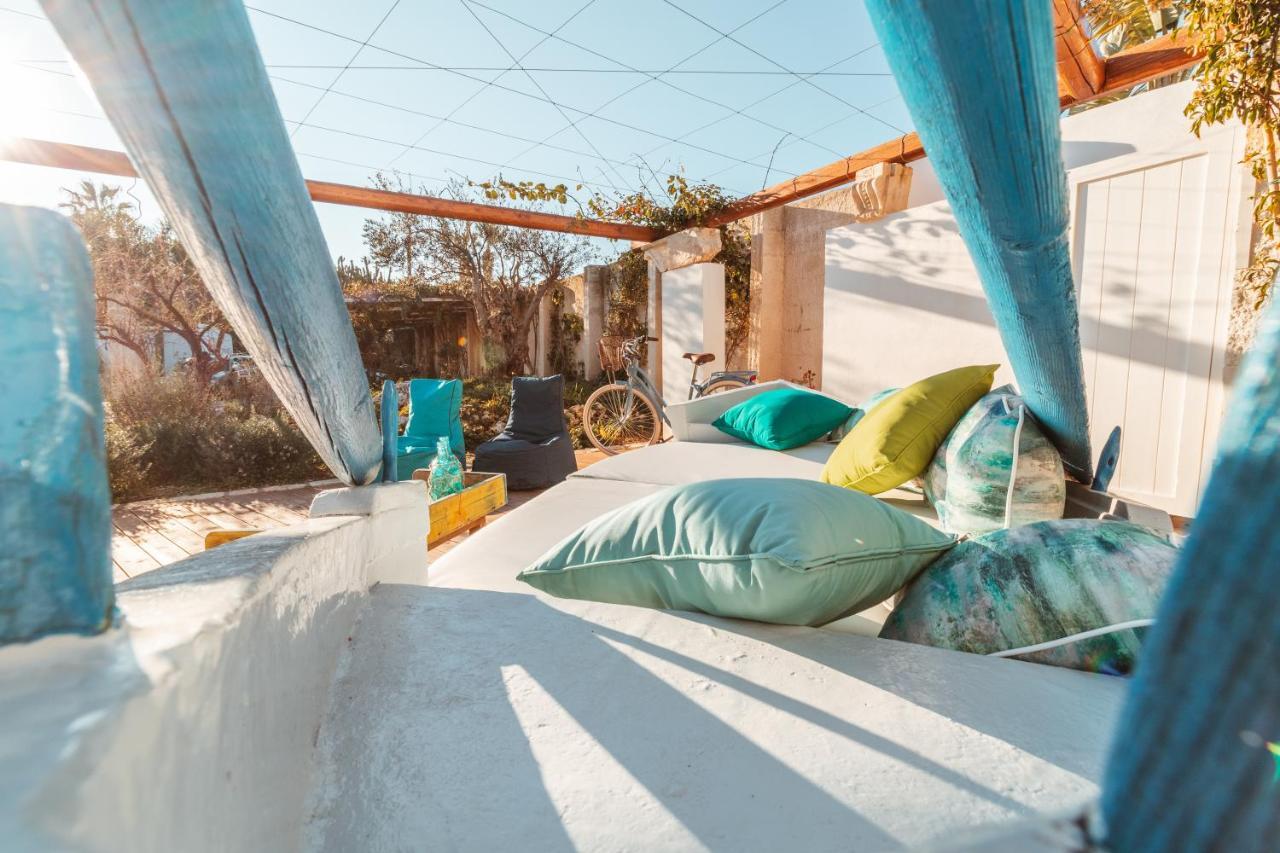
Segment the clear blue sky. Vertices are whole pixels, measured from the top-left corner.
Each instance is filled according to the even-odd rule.
[[[452,176],[589,184],[603,190],[634,190],[657,175],[683,170],[690,179],[714,181],[734,195],[744,194],[894,137],[912,126],[859,0],[403,0],[250,0],[249,14],[302,168],[308,178],[364,185],[376,170],[399,170],[430,191]],[[119,149],[121,144],[90,93],[72,76],[65,50],[34,0],[0,0],[0,135],[27,136]],[[71,172],[0,163],[0,201],[52,206],[82,176]],[[332,254],[361,257],[360,224],[369,212],[318,204]],[[144,186],[132,188],[148,218],[159,212]]]

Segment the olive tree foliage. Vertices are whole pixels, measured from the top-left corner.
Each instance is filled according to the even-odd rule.
[[[531,368],[527,339],[538,317],[539,304],[550,290],[592,259],[593,253],[589,240],[573,235],[413,214],[397,214],[365,222],[364,235],[374,265],[412,282],[421,292],[432,289],[466,296],[471,302],[481,335],[486,370],[507,375],[522,374]],[[439,195],[459,200],[475,200],[472,185],[457,179],[446,186]],[[380,175],[376,182],[382,188],[404,188]]]
[[[581,200],[563,184],[548,186],[542,183],[508,181],[500,178],[477,185],[489,200],[510,199],[577,204],[579,216],[652,227],[673,233],[703,224],[708,218],[725,210],[734,200],[720,186],[706,182],[691,182],[683,174],[670,174],[663,180],[651,171],[640,175],[643,191],[612,195],[596,192]],[[750,287],[751,235],[741,222],[721,226],[722,250],[713,260],[724,265],[726,290],[726,363],[734,363],[746,342],[750,318]],[[645,333],[638,319],[647,296],[647,267],[639,249],[626,249],[611,261],[611,284],[609,333],[629,336]],[[573,191],[582,191],[581,183]]]
[[[139,220],[133,204],[119,200],[120,188],[83,181],[77,189],[66,189],[67,201],[61,205],[78,227],[89,250],[94,277],[99,337],[121,345],[136,353],[144,365],[157,370],[160,363],[156,343],[159,335],[168,331],[183,340],[190,351],[197,374],[206,377],[223,365],[222,349],[230,329],[194,267],[186,251],[166,221],[150,228]]]

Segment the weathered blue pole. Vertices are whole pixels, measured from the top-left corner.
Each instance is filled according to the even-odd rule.
[[[137,168],[178,233],[209,290],[284,405],[334,474],[349,484],[366,484],[376,478],[383,453],[372,401],[336,273],[261,60],[244,7],[239,0],[91,0],[42,0],[42,7],[88,79]]]
[[[1280,313],[1274,303],[1265,310],[1252,353],[1247,357],[1223,426],[1217,458],[1203,501],[1149,634],[1113,744],[1104,782],[1103,809],[1108,831],[1107,844],[1112,851],[1215,850],[1280,850],[1280,518],[1280,380]]]
[[[399,428],[399,413],[398,398],[394,381],[384,380],[381,397],[381,427],[383,447],[382,464],[382,482],[396,482],[398,478],[397,443]]]
[[[941,183],[978,272],[1024,399],[1062,454],[1066,467],[1080,482],[1090,483],[1092,469],[1077,306],[1068,246],[1068,202],[1061,153],[1054,30],[1050,0],[867,0],[866,6],[931,164]]]
[[[68,220],[51,211],[0,204],[0,644],[34,639],[53,632],[96,633],[110,624],[114,598],[111,559],[110,497],[107,482],[92,273],[80,236]]]

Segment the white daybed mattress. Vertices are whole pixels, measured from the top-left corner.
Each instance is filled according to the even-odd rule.
[[[586,520],[663,486],[650,480],[724,475],[726,460],[742,461],[736,476],[804,476],[829,449],[817,446],[784,455],[737,445],[695,446],[676,443],[609,460],[554,488],[475,534],[430,569],[430,587],[380,586],[355,636],[320,737],[321,766],[309,832],[319,849],[548,850],[882,850],[947,839],[955,830],[1065,809],[1093,795],[1125,684],[1119,679],[819,630],[765,625],[698,615],[540,597],[514,579],[518,571]]]

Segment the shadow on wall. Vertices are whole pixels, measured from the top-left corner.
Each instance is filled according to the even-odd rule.
[[[994,331],[994,321],[955,222],[944,203],[833,231],[829,238],[825,301],[828,311],[853,312],[845,324],[856,326],[859,299],[911,309],[902,319],[907,320],[912,312],[936,315],[990,329],[991,333],[974,335],[970,352],[959,355],[970,359],[1005,358]],[[1081,337],[1089,350],[1188,372],[1189,365],[1205,363],[1213,355],[1212,348],[1200,343],[1179,341],[1183,354],[1180,365],[1167,365],[1170,316],[1140,311],[1132,317],[1132,325],[1122,325],[1095,317],[1081,317]],[[843,344],[831,341],[824,348],[824,377],[859,370],[865,358],[865,338],[850,335]],[[1123,280],[1134,276],[1132,268],[1121,262],[1104,267],[1106,302],[1132,300],[1135,290]],[[849,300],[842,308],[833,307],[833,300]],[[917,327],[929,325],[919,317],[912,319]],[[923,348],[930,345],[928,338],[914,342]],[[1172,314],[1187,307],[1174,302]],[[948,343],[954,353],[956,341]]]
[[[1138,148],[1132,144],[1098,140],[1077,140],[1063,139],[1063,163],[1068,170],[1137,152]],[[945,200],[945,195],[928,160],[924,159],[912,163],[913,174],[908,207],[913,208]],[[1069,130],[1071,126],[1070,117],[1064,125],[1064,130]]]

